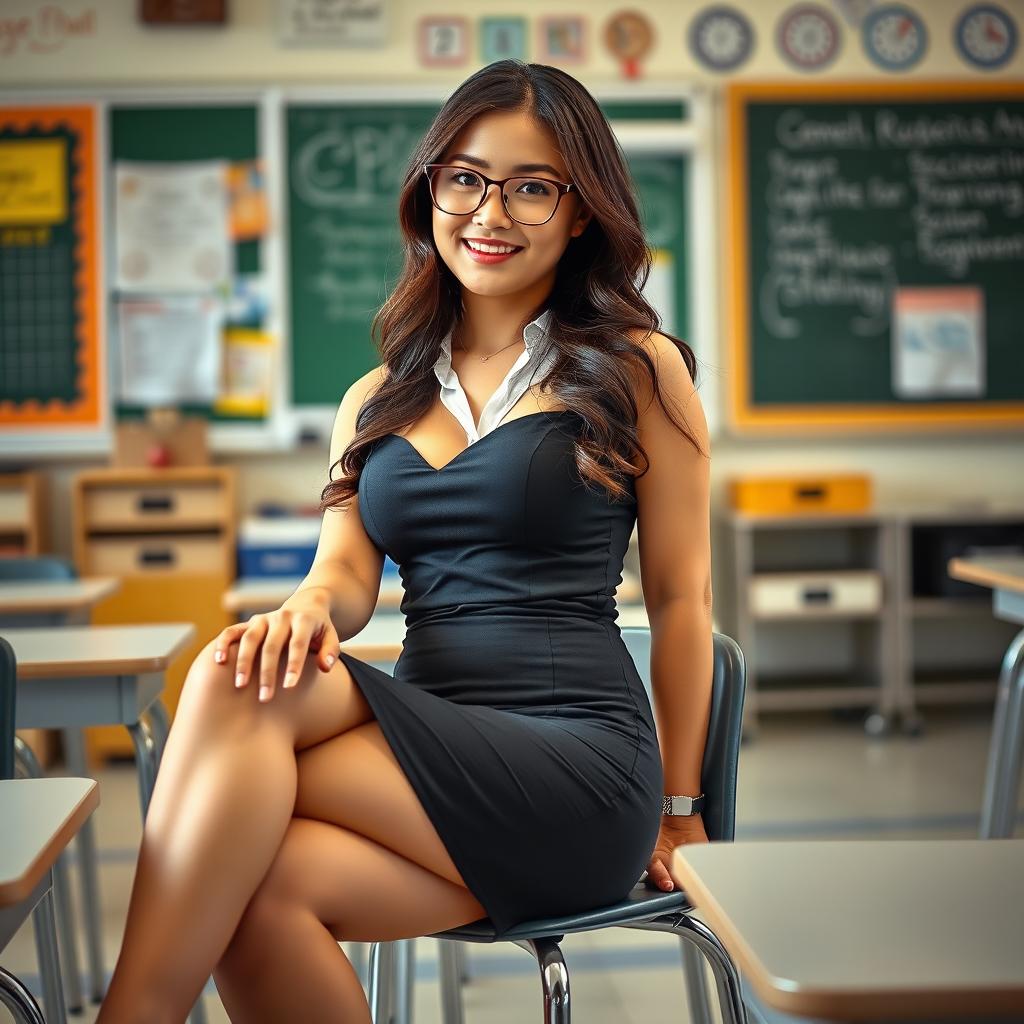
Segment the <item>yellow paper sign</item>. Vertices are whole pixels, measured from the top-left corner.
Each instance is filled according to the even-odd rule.
[[[0,225],[48,224],[59,223],[67,218],[65,163],[65,140],[61,139],[21,140],[0,142]]]

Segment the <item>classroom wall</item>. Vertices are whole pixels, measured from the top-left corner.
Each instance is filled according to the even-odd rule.
[[[444,70],[420,68],[416,59],[415,33],[417,17],[427,13],[508,13],[489,4],[443,5],[397,0],[390,4],[394,33],[383,51],[282,49],[274,43],[274,0],[230,0],[231,25],[221,29],[154,29],[138,26],[134,4],[119,0],[65,1],[42,6],[33,0],[4,0],[0,15],[0,80],[3,89],[139,84],[394,82],[459,83],[479,64]],[[880,502],[932,503],[985,498],[1024,505],[1019,433],[958,433],[870,438],[805,437],[789,440],[717,438],[714,445],[714,503],[722,501],[725,477],[736,472],[825,470],[870,472]],[[684,41],[688,24],[705,3],[679,0],[638,0],[629,4],[592,0],[558,6],[558,12],[589,14],[589,57],[583,64],[565,67],[584,82],[616,78],[619,71],[598,38],[607,16],[626,7],[642,10],[654,21],[659,36],[645,66],[648,79],[703,81],[719,86],[724,80],[693,63]],[[292,454],[231,457],[240,470],[239,496],[242,511],[261,499],[315,501],[326,478],[326,451],[323,447]],[[929,28],[929,50],[911,78],[1024,79],[1024,46],[1006,68],[988,74],[969,69],[957,58],[951,36],[953,25],[966,4],[958,0],[920,0],[912,5]],[[798,77],[776,53],[772,35],[778,15],[791,5],[785,0],[734,1],[753,18],[758,38],[754,56],[736,77],[785,79]],[[67,492],[70,475],[91,460],[46,460],[53,499],[51,535],[58,550],[70,551]],[[815,76],[823,80],[909,77],[883,74],[862,54],[857,33],[851,30],[835,63]],[[702,370],[705,389],[722,389],[729,371],[722,344],[705,352]],[[520,0],[514,10],[531,20],[553,12],[548,2]],[[43,6],[64,12],[64,31],[55,31],[38,20]],[[1002,0],[1023,21],[1023,0]],[[23,33],[15,31],[19,17],[31,19]],[[718,307],[725,309],[724,284],[719,284]],[[720,252],[707,252],[705,257],[720,262]],[[339,397],[349,382],[338,381]]]

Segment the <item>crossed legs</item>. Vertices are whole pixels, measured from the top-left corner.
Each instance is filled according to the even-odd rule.
[[[464,883],[382,735],[370,709],[342,661],[323,674],[309,657],[297,687],[283,689],[280,676],[273,700],[260,704],[254,683],[238,691],[233,685],[234,652],[223,666],[214,664],[211,642],[191,666],[165,750],[142,840],[121,951],[97,1024],[182,1022],[212,972],[232,1021],[325,1021],[366,1024],[370,1015],[358,979],[337,940],[384,940],[426,934],[483,917],[486,913]],[[250,678],[258,679],[258,659]]]

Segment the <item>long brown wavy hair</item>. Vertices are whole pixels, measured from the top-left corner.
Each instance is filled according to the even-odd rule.
[[[620,147],[595,99],[577,79],[555,67],[507,58],[490,64],[470,76],[446,101],[408,162],[398,199],[404,254],[403,268],[396,286],[373,320],[371,332],[385,368],[384,380],[363,404],[356,418],[356,434],[329,472],[332,478],[321,494],[321,510],[345,504],[355,494],[362,467],[377,441],[418,421],[435,403],[439,389],[433,370],[443,339],[461,315],[460,283],[442,259],[433,240],[431,200],[421,165],[438,160],[462,130],[479,116],[494,111],[527,112],[554,134],[579,197],[594,213],[581,235],[571,238],[559,262],[552,291],[542,307],[551,309],[550,336],[558,354],[542,384],[584,420],[573,445],[580,478],[602,485],[613,499],[629,498],[621,474],[644,475],[650,463],[638,439],[634,368],[642,365],[650,377],[652,389],[673,423],[700,452],[700,444],[686,425],[678,422],[663,400],[653,359],[627,332],[639,329],[645,339],[658,330],[679,347],[692,380],[696,383],[696,358],[686,342],[661,330],[659,315],[641,294],[653,262],[639,217],[635,187]]]

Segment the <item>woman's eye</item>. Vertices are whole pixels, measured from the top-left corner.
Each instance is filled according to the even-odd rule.
[[[456,184],[468,186],[476,186],[478,182],[477,176],[469,172],[456,172],[452,179]],[[459,180],[461,179],[470,179],[468,180]]]
[[[519,190],[525,192],[529,195],[542,196],[550,194],[550,187],[544,182],[540,180],[531,180],[523,183]]]

